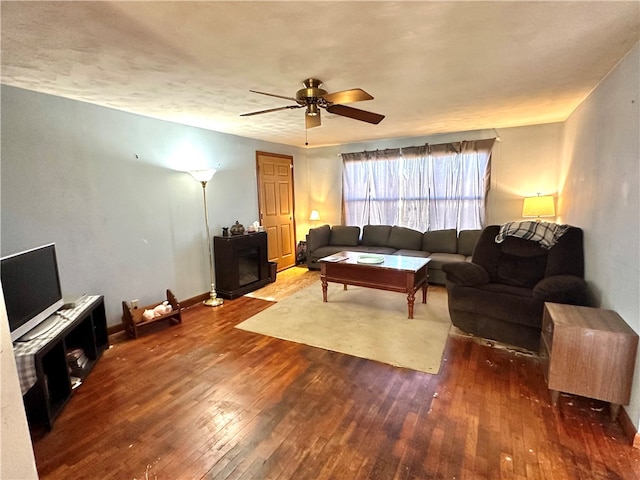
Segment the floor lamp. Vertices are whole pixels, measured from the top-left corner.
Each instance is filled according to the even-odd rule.
[[[203,304],[207,306],[218,306],[222,304],[223,300],[217,297],[215,288],[214,277],[212,249],[210,232],[208,220],[208,216],[206,196],[206,186],[216,172],[215,168],[206,170],[189,171],[195,180],[201,183],[203,190],[204,211],[207,243],[207,247],[209,255],[209,263],[211,287],[210,294],[210,298],[204,301]]]

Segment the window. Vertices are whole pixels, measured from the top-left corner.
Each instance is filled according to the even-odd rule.
[[[403,226],[422,231],[456,228],[458,230],[483,228],[485,218],[485,200],[489,185],[490,159],[494,139],[477,141],[382,150],[347,154],[343,154],[343,211],[346,225],[384,224]]]

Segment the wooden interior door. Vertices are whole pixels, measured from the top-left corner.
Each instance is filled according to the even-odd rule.
[[[256,151],[257,165],[259,211],[261,224],[267,233],[268,249],[268,260],[278,263],[277,271],[296,265],[296,247],[294,213],[293,162],[293,157],[289,156]]]

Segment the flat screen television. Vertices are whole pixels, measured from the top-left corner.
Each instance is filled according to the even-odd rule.
[[[55,244],[53,243],[4,257],[0,259],[0,273],[12,341],[15,341],[46,320],[64,305],[56,256]]]

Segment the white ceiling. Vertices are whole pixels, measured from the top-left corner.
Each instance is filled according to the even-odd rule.
[[[298,146],[305,143],[304,109],[286,110],[244,118],[238,114],[292,104],[286,100],[250,93],[250,89],[293,97],[305,78],[320,78],[329,92],[360,87],[376,98],[350,106],[387,115],[378,126],[322,112],[322,126],[307,131],[310,146],[351,143],[361,141],[563,121],[640,39],[640,3],[636,1],[501,2],[411,1],[389,2],[303,1],[279,2],[1,2],[2,83],[231,134]]]

